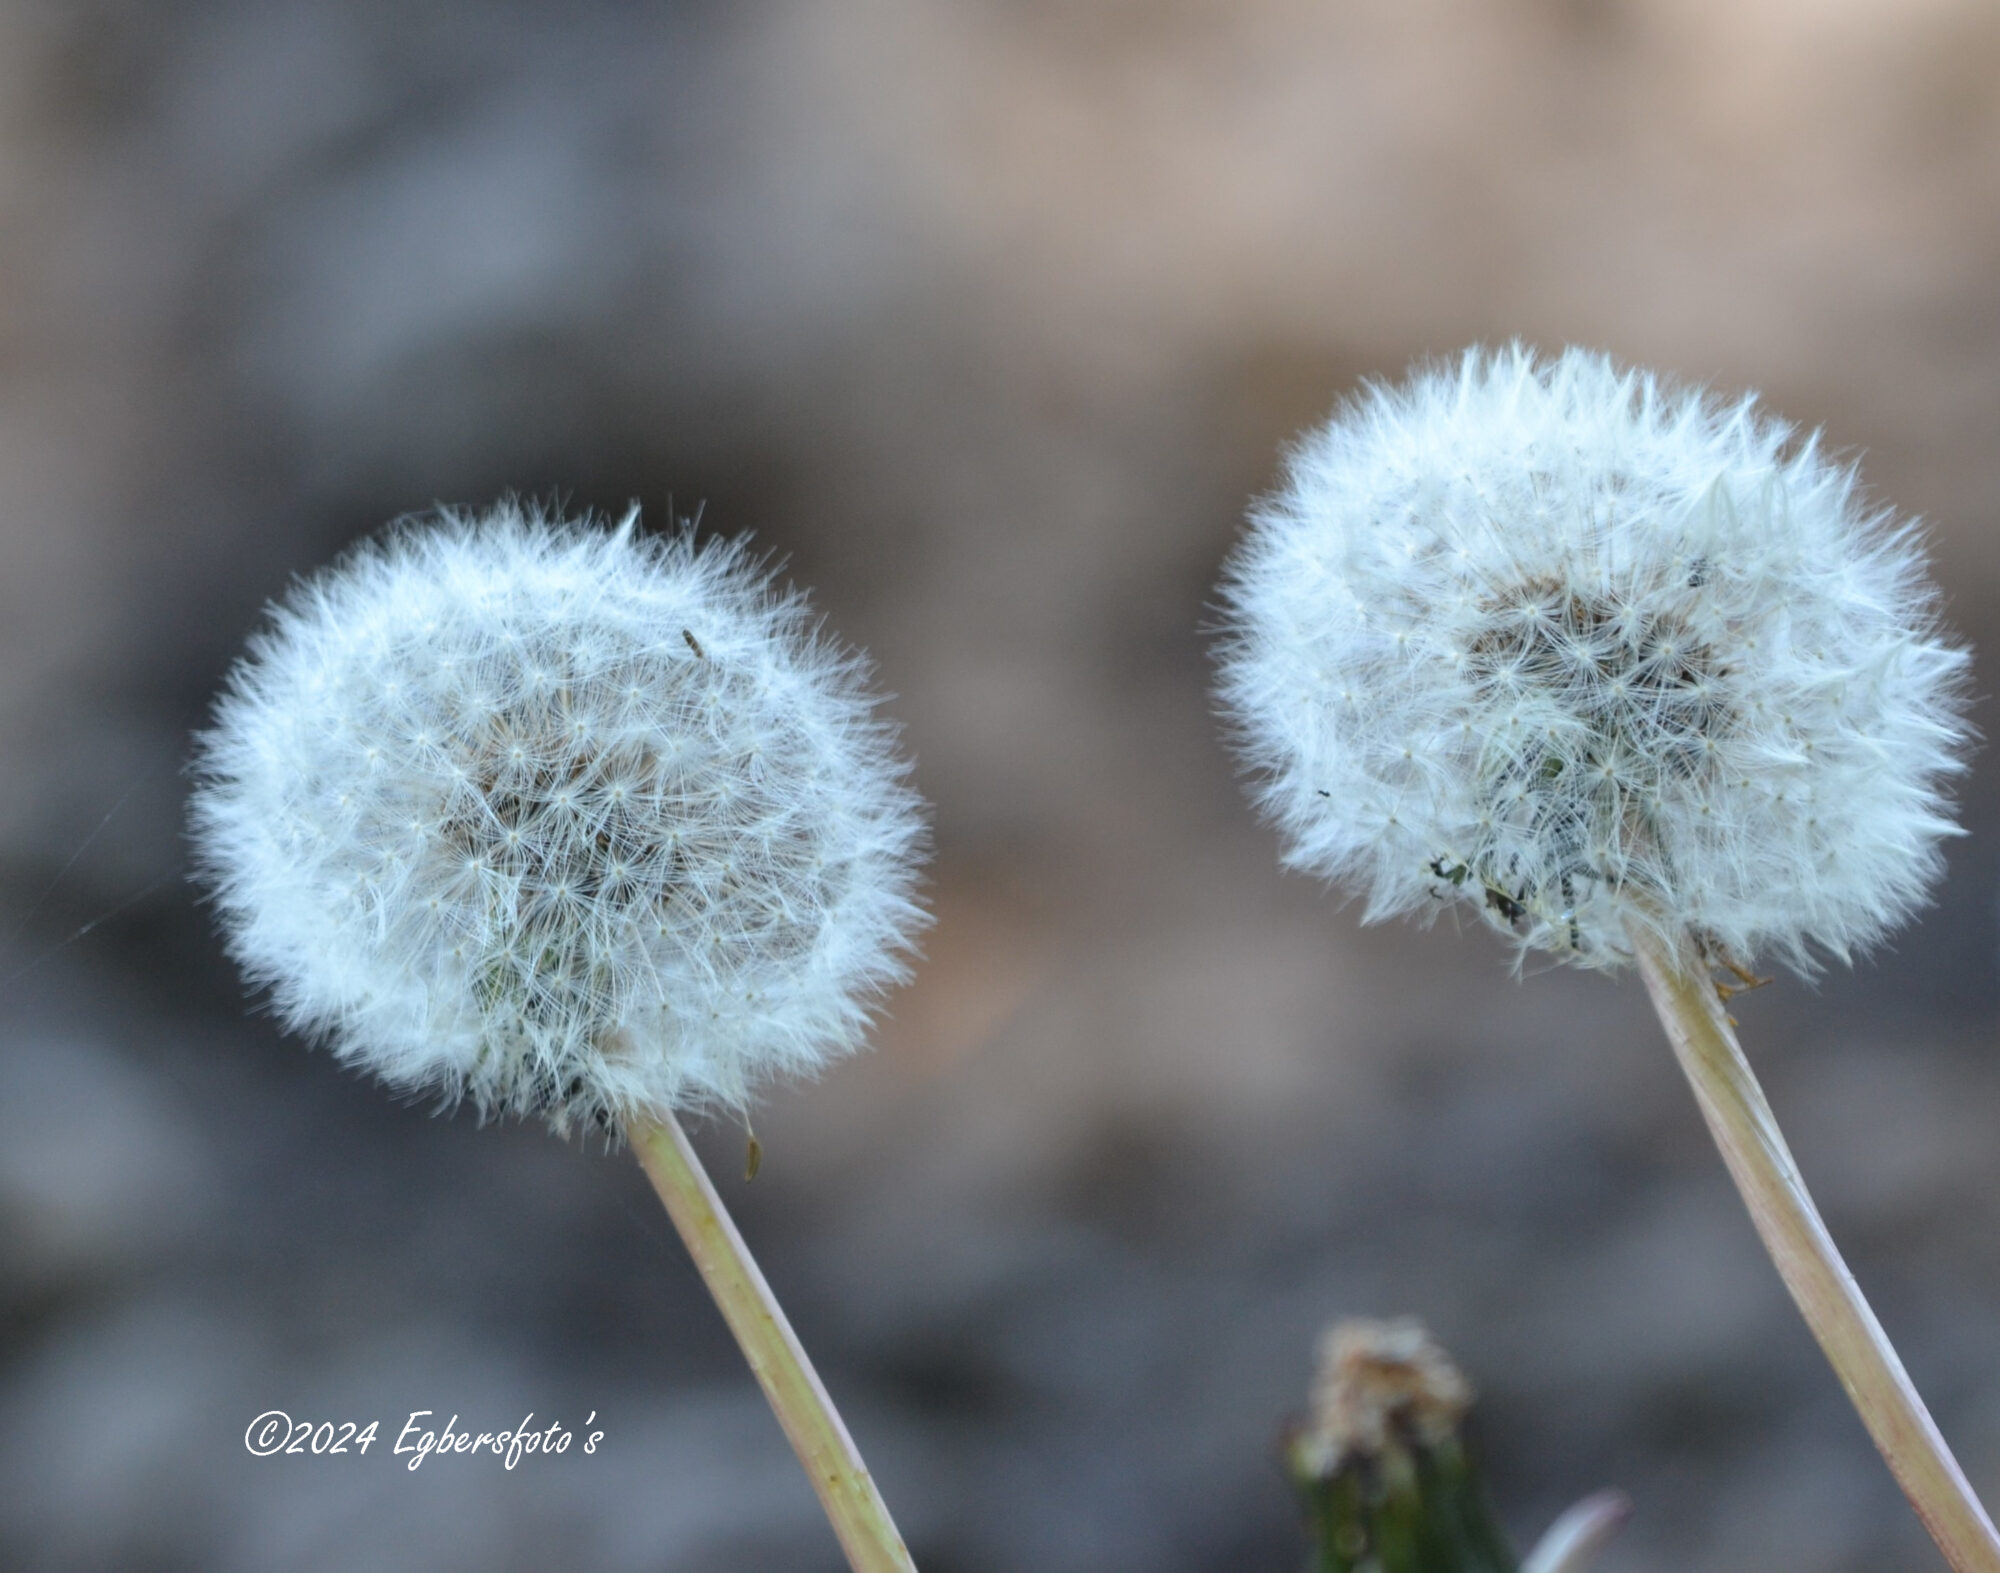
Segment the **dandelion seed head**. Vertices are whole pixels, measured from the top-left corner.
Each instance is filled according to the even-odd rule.
[[[1955,833],[1943,787],[1964,766],[1966,653],[1943,639],[1917,528],[1863,501],[1856,471],[1746,398],[1728,403],[1574,348],[1549,360],[1518,347],[1482,350],[1365,393],[1294,448],[1285,485],[1258,506],[1224,581],[1219,691],[1265,812],[1282,830],[1288,863],[1359,889],[1371,919],[1465,904],[1521,944],[1591,967],[1629,960],[1628,920],[1745,962],[1766,948],[1810,972],[1816,949],[1844,959],[1878,940],[1920,905],[1941,870],[1940,838]]]
[[[505,503],[482,515],[453,511],[400,525],[293,589],[235,669],[196,750],[193,839],[233,954],[286,1021],[397,1088],[471,1100],[482,1115],[542,1113],[560,1131],[654,1111],[743,1104],[770,1079],[814,1072],[857,1045],[880,993],[901,978],[923,915],[913,899],[925,828],[891,725],[878,716],[863,660],[823,637],[799,594],[780,590],[741,545],[602,528]]]

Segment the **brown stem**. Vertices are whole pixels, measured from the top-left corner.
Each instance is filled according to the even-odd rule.
[[[1627,925],[1648,990],[1713,1136],[1769,1254],[1890,1469],[1955,1573],[2000,1573],[2000,1540],[1831,1239],[1702,965],[1676,954],[1659,935],[1636,920]]]
[[[653,1121],[634,1120],[626,1132],[642,1165],[682,1237],[810,1478],[854,1573],[916,1573],[911,1558],[860,1455],[776,1299],[723,1206],[677,1120],[669,1111]]]

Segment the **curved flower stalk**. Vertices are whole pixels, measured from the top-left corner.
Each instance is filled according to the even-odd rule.
[[[877,716],[862,660],[822,639],[800,596],[776,589],[740,545],[640,535],[635,511],[614,531],[506,505],[403,524],[295,588],[234,670],[197,749],[192,819],[198,857],[235,957],[286,1022],[396,1089],[471,1102],[481,1117],[541,1115],[559,1135],[584,1127],[630,1138],[793,1440],[856,1569],[908,1568],[909,1558],[848,1436],[678,1126],[676,1111],[739,1108],[770,1080],[813,1072],[858,1046],[876,998],[901,976],[922,916],[913,898],[924,825],[890,726]]]
[[[1826,1236],[1718,1004],[1713,970],[1749,984],[1757,955],[1772,950],[1802,971],[1870,946],[1920,906],[1941,870],[1940,838],[1955,833],[1943,787],[1964,766],[1966,654],[1942,637],[1916,529],[1862,503],[1856,472],[1746,398],[1727,404],[1575,349],[1547,361],[1516,345],[1372,389],[1295,448],[1286,486],[1259,506],[1225,581],[1220,691],[1289,864],[1361,890],[1368,919],[1469,907],[1519,946],[1606,970],[1636,960],[1769,1250],[1888,1461],[1956,1568],[2000,1569],[2000,1544]]]

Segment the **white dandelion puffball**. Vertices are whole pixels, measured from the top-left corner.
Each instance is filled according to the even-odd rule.
[[[773,1076],[812,1072],[857,1044],[877,995],[900,978],[922,915],[912,899],[925,827],[890,725],[877,716],[863,661],[822,639],[799,594],[777,590],[740,544],[646,537],[630,515],[618,530],[550,519],[507,502],[481,517],[455,512],[399,526],[293,589],[233,672],[195,758],[194,842],[237,961],[271,993],[282,1019],[395,1087],[470,1099],[482,1115],[544,1113],[558,1130],[681,1107],[738,1106]]]
[[[1545,360],[1518,346],[1419,371],[1399,387],[1372,387],[1294,449],[1285,486],[1260,504],[1224,579],[1219,691],[1292,866],[1359,887],[1370,919],[1464,902],[1521,943],[1587,966],[1629,960],[1628,920],[1694,945],[1712,962],[1741,965],[1768,946],[1807,972],[1816,946],[1845,959],[1908,917],[1941,871],[1940,838],[1955,831],[1941,787],[1964,764],[1966,653],[1942,640],[1917,529],[1862,501],[1856,472],[1746,398],[1726,403],[1575,349]]]

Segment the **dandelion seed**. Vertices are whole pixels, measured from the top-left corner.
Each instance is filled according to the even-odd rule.
[[[1766,947],[1809,971],[1814,947],[1842,958],[1875,942],[1919,906],[1940,872],[1939,838],[1956,833],[1941,789],[1964,766],[1966,654],[1942,639],[1916,529],[1863,502],[1855,472],[1747,399],[1728,404],[1574,349],[1547,362],[1516,346],[1370,390],[1293,450],[1286,485],[1260,505],[1225,580],[1220,692],[1291,865],[1361,889],[1371,919],[1465,903],[1516,941],[1592,967],[1630,960],[1625,923],[1639,912],[1665,937],[1698,936],[1714,959],[1750,959]],[[1441,884],[1439,860],[1467,875]]]
[[[799,596],[774,589],[742,547],[559,522],[508,503],[483,516],[455,512],[399,527],[294,589],[234,673],[198,748],[193,835],[236,959],[271,993],[283,1019],[394,1086],[470,1100],[482,1115],[542,1113],[559,1130],[651,1111],[742,1104],[772,1078],[813,1072],[858,1044],[874,999],[900,976],[921,916],[912,899],[923,825],[889,726],[876,715],[862,662],[821,637]]]

